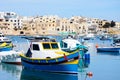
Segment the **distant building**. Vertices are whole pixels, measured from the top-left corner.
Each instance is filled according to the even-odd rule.
[[[9,22],[7,22],[4,20],[5,19],[0,17],[0,32],[6,35],[12,35],[13,33],[12,34],[13,30],[13,23]]]
[[[13,12],[0,12],[0,32],[3,32],[5,34],[9,34],[9,35],[11,34],[16,35],[14,34],[18,35],[22,34],[23,35],[65,35],[63,34],[67,35],[69,34],[82,35],[92,33],[96,34],[98,33],[100,34],[106,31],[106,29],[102,27],[104,26],[103,25],[107,22],[111,23],[110,22],[110,21],[98,19],[96,18],[88,18],[80,16],[73,16],[70,18],[61,18],[57,16],[51,16],[53,15],[45,16],[37,16],[33,17],[35,16],[30,17],[20,16],[17,14]],[[112,30],[119,30],[120,28],[120,22],[116,22],[116,26],[113,28],[107,30],[109,33],[110,32],[112,32]]]
[[[115,24],[115,27],[120,30],[120,22],[115,22],[116,26]]]
[[[21,29],[22,27],[22,17],[21,17],[15,13],[13,12],[0,12],[0,16],[3,17],[6,22],[12,22],[13,24],[13,28]]]

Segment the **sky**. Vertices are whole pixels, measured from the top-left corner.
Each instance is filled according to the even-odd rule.
[[[38,16],[51,15],[58,15],[60,17],[65,17],[69,18],[73,16],[81,16],[91,18],[96,18],[100,19],[111,20],[115,21],[120,22],[120,0],[0,0],[0,12],[14,12],[18,14],[18,15],[25,16],[35,16],[40,15]]]

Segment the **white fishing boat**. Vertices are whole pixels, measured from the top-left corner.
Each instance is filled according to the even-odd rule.
[[[76,39],[69,37],[64,39],[60,42],[61,48],[62,50],[67,52],[71,52],[77,50],[83,50],[84,53],[89,50],[88,49],[88,48],[82,44],[80,43],[81,42]]]
[[[2,63],[15,64],[20,65],[21,63],[21,59],[19,55],[21,53],[14,50],[9,50],[11,51],[4,51],[0,52],[0,59]]]
[[[86,34],[84,37],[84,40],[87,40],[94,39],[95,35],[93,33],[88,33],[90,34]]]
[[[3,42],[10,43],[11,43],[11,40],[9,38],[5,37],[3,33],[0,33],[0,44],[5,43]]]
[[[6,37],[1,33],[0,34],[0,62],[14,64],[21,64],[21,60],[19,56],[20,52],[13,50],[13,46],[14,47],[11,40]]]

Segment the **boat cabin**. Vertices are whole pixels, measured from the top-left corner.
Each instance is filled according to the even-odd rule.
[[[63,52],[61,49],[59,42],[55,42],[50,40],[40,40],[37,42],[38,41],[31,42],[30,48],[27,53],[26,55],[27,57],[38,58],[44,58],[42,59],[47,58],[53,58],[61,56]],[[66,52],[65,53],[66,55]]]
[[[51,50],[59,50],[60,48],[59,44],[56,42],[38,42],[40,43],[36,42],[33,42],[31,46],[31,50],[38,51]]]
[[[71,38],[72,39],[65,39],[60,42],[61,47],[62,49],[69,48],[74,48],[79,45],[81,45],[81,43],[80,42],[76,40]]]

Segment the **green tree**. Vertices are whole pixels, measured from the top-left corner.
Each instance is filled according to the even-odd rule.
[[[18,30],[15,26],[14,29],[16,32]]]
[[[29,28],[25,27],[24,26],[23,30],[27,30]]]
[[[103,28],[108,28],[112,25],[108,22],[106,22],[103,26]]]
[[[110,26],[113,27],[117,24],[115,23],[112,19],[111,24]]]
[[[105,31],[109,32],[108,31],[107,29],[112,25],[108,22],[106,22],[103,26],[104,29],[105,27]]]

